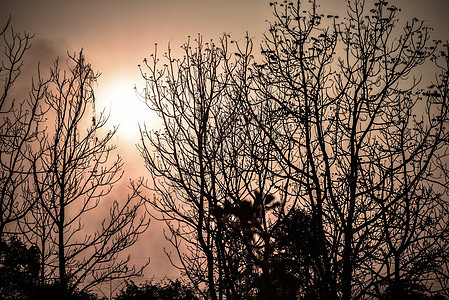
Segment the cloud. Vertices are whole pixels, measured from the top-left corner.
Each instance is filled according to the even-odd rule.
[[[41,77],[46,78],[50,75],[49,69],[53,66],[55,60],[59,57],[63,58],[67,56],[67,49],[69,48],[69,44],[64,39],[57,40],[32,38],[30,41],[31,47],[24,53],[23,60],[23,64],[20,70],[20,75],[14,83],[13,87],[10,89],[7,101],[10,103],[15,99],[20,102],[29,97],[29,93],[31,90],[33,77],[36,80],[38,76],[38,65],[39,67]],[[3,55],[2,59],[6,64],[8,58]],[[10,38],[10,32],[8,32],[7,38]]]
[[[36,76],[37,68],[39,64],[41,73],[42,71],[44,76],[49,74],[49,69],[53,67],[54,63],[57,58],[61,59],[63,62],[67,57],[67,53],[70,48],[69,43],[64,39],[37,38],[32,40],[32,45],[25,57],[24,62],[24,73],[32,76]]]

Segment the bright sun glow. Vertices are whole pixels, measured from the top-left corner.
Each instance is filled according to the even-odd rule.
[[[137,142],[140,137],[138,122],[142,125],[145,123],[149,129],[155,129],[157,126],[157,118],[155,113],[150,110],[147,106],[138,99],[133,84],[124,80],[112,82],[106,86],[104,92],[100,94],[99,100],[103,103],[107,111],[110,109],[111,114],[108,122],[110,126],[119,125],[118,134],[119,139],[123,141]]]

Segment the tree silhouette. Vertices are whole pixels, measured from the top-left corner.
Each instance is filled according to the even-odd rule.
[[[268,179],[266,169],[253,159],[252,150],[269,153],[268,149],[251,147],[249,140],[262,144],[242,115],[244,113],[241,99],[246,93],[235,86],[232,77],[245,69],[242,65],[251,61],[243,59],[252,49],[241,49],[240,59],[233,64],[233,56],[228,51],[228,36],[223,36],[220,45],[203,42],[199,36],[194,46],[187,42],[183,47],[184,59],[173,59],[170,49],[166,56],[167,64],[161,67],[156,53],[146,62],[146,68],[141,71],[147,83],[143,99],[150,108],[157,112],[163,123],[163,130],[152,132],[141,126],[142,143],[140,149],[152,178],[148,186],[155,194],[153,199],[148,200],[156,212],[153,216],[166,222],[170,231],[166,238],[174,245],[180,261],[179,267],[203,296],[213,299],[246,297],[253,293],[249,278],[252,262],[247,261],[249,251],[245,243],[249,241],[249,231],[240,231],[224,222],[223,210],[230,206],[237,208],[255,203],[254,189],[268,194],[275,184]],[[238,218],[249,226],[259,226],[266,232],[271,223],[260,211],[255,210],[264,221],[245,219],[241,213]],[[206,291],[201,290],[205,283]]]
[[[426,287],[426,294],[443,290],[447,293],[447,248],[448,226],[446,220],[448,203],[444,195],[447,191],[447,152],[448,132],[445,127],[448,121],[448,45],[439,51],[440,41],[430,42],[430,29],[417,19],[407,22],[402,29],[397,18],[398,9],[384,1],[378,1],[370,8],[362,1],[348,1],[347,14],[342,22],[337,16],[321,14],[315,2],[294,4],[290,3],[273,4],[275,18],[262,46],[263,61],[253,72],[256,79],[255,95],[248,103],[248,110],[259,130],[272,143],[278,166],[272,169],[274,176],[291,179],[290,190],[295,191],[299,207],[310,213],[317,228],[318,243],[316,250],[322,259],[322,276],[329,288],[329,299],[348,299],[379,295],[389,285],[399,285],[403,280]],[[279,117],[273,120],[275,130],[267,130],[257,109],[264,100]],[[429,61],[436,62],[434,70],[435,80],[419,78],[419,67]]]
[[[41,255],[41,284],[46,285],[56,284],[62,293],[69,295],[77,291],[82,293],[90,291],[105,281],[128,278],[140,275],[147,264],[138,269],[128,267],[129,258],[121,258],[119,255],[135,243],[139,234],[145,230],[150,222],[142,209],[144,202],[136,200],[136,194],[129,195],[122,202],[114,201],[107,218],[95,216],[100,208],[99,204],[111,191],[122,175],[122,162],[119,156],[112,162],[110,158],[115,148],[110,143],[117,129],[107,130],[105,126],[108,119],[102,111],[98,116],[95,111],[95,100],[92,86],[98,76],[85,61],[82,52],[77,55],[69,55],[66,69],[60,66],[60,61],[56,60],[45,88],[44,99],[48,109],[46,116],[48,124],[55,124],[53,129],[49,125],[44,133],[38,135],[38,142],[33,146],[38,150],[32,160],[32,184],[28,192],[29,198],[38,200],[28,216],[19,223],[22,232],[29,241],[39,247]],[[138,191],[140,182],[136,182],[134,187]],[[94,217],[96,221],[88,227]]]
[[[369,6],[364,1],[352,0],[347,2],[347,13],[344,18],[320,13],[316,1],[272,3],[274,19],[262,43],[262,62],[256,62],[252,56],[252,43],[250,39],[234,44],[237,50],[232,56],[225,35],[219,48],[198,45],[194,52],[186,43],[184,59],[176,60],[168,53],[166,67],[158,70],[156,58],[147,65],[150,75],[144,73],[147,85],[145,102],[163,119],[164,130],[152,134],[142,129],[142,153],[152,176],[155,195],[152,205],[169,225],[172,241],[183,263],[182,268],[195,285],[206,283],[210,298],[277,297],[279,292],[304,298],[339,299],[397,297],[405,291],[427,297],[448,293],[448,188],[447,154],[448,150],[448,45],[441,45],[441,41],[430,41],[430,28],[415,18],[400,26],[398,8],[381,0]],[[227,253],[244,258],[239,262],[252,265],[232,270],[242,274],[239,294],[230,289],[221,295],[221,269],[219,262]],[[307,252],[301,245],[289,245],[287,236],[310,236],[314,253]],[[260,209],[260,195],[279,195],[279,206],[271,211]],[[278,278],[283,275],[305,285],[295,291],[287,291]],[[282,233],[295,221],[291,216],[303,221],[301,230]],[[288,260],[282,251],[290,251],[300,262]],[[185,256],[180,240],[186,242],[189,256]],[[421,70],[432,73],[432,78],[420,77]]]
[[[10,18],[0,32],[1,43],[3,47],[0,69],[1,92],[0,97],[0,153],[1,157],[0,174],[0,240],[4,239],[5,233],[10,226],[25,216],[33,206],[35,201],[27,197],[27,190],[32,171],[31,152],[31,144],[35,141],[40,129],[39,125],[43,120],[42,106],[45,83],[34,81],[27,99],[16,99],[24,96],[14,86],[21,73],[24,55],[30,47],[32,36],[26,32],[22,34],[15,32],[11,25]]]

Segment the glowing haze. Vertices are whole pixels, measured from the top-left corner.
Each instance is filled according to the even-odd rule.
[[[137,65],[154,50],[154,44],[158,43],[162,54],[170,42],[175,56],[182,54],[178,47],[190,36],[196,36],[200,32],[206,40],[219,38],[222,33],[229,33],[236,40],[242,39],[246,33],[255,38],[256,45],[269,24],[265,21],[272,19],[268,0],[172,0],[168,1],[150,0],[94,0],[65,1],[43,0],[0,0],[0,26],[4,24],[11,14],[12,24],[16,31],[26,31],[37,34],[32,42],[35,50],[29,51],[33,58],[26,61],[25,70],[34,74],[36,60],[42,60],[41,67],[48,68],[57,55],[64,57],[66,52],[77,52],[82,48],[88,60],[93,66],[94,70],[101,72],[97,89],[97,109],[104,108],[111,111],[111,124],[121,124],[116,142],[124,159],[126,171],[124,185],[127,178],[137,178],[146,174],[143,162],[135,146],[140,138],[136,122],[146,122],[148,128],[156,128],[158,123],[157,116],[140,103],[135,93],[134,86],[140,91],[145,84]],[[403,9],[400,19],[408,19],[416,16],[427,21],[435,30],[432,37],[438,39],[445,39],[449,38],[448,0],[397,0],[391,2]],[[150,255],[151,263],[146,274],[146,278],[167,276],[177,276],[177,271],[170,267],[168,260],[164,257],[163,246],[162,225],[152,221],[149,231],[138,245],[132,257],[132,263],[140,264]],[[318,1],[325,12],[342,15],[344,13],[346,0],[323,0]],[[122,194],[124,189],[119,187]]]

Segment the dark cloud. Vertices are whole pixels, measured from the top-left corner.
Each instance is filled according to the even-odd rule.
[[[31,41],[31,47],[25,53],[23,57],[23,64],[20,70],[20,75],[15,82],[10,92],[8,99],[10,102],[14,99],[21,101],[27,98],[31,90],[33,77],[36,80],[38,76],[38,70],[40,70],[40,76],[46,79],[49,75],[49,71],[58,57],[66,57],[67,50],[63,50],[68,48],[68,43],[63,40],[56,40],[32,38]],[[1,57],[3,61],[7,58]]]

